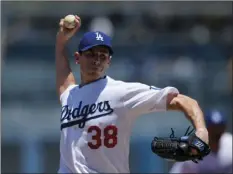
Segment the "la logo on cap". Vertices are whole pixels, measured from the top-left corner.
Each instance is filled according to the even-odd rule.
[[[103,37],[100,33],[96,32],[95,35],[96,33],[96,40],[99,40],[104,41],[103,38]]]

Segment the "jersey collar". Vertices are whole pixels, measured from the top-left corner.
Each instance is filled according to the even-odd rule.
[[[79,85],[79,88],[81,88],[85,86],[93,83],[101,80],[106,78],[106,74],[105,76],[99,78],[95,80],[85,84],[81,85]]]

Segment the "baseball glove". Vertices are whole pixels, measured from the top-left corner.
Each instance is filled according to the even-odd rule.
[[[151,148],[153,152],[159,156],[168,160],[172,160],[181,162],[184,161],[192,160],[193,162],[198,163],[199,160],[201,160],[210,153],[210,148],[208,144],[207,144],[199,138],[194,134],[192,134],[192,133],[194,129],[189,132],[188,132],[190,128],[189,126],[184,136],[178,138],[174,136],[174,132],[172,128],[171,127],[172,133],[169,138],[159,137],[155,137],[151,144]]]

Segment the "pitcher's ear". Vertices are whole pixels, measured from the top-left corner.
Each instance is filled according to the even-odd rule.
[[[112,57],[113,56],[110,56],[108,62],[109,66],[110,65]]]
[[[74,55],[75,59],[75,63],[78,64],[79,64],[80,54],[79,52],[75,52]]]

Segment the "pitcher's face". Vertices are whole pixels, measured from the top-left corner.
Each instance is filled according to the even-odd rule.
[[[80,64],[81,73],[85,75],[92,76],[102,76],[105,72],[108,67],[109,67],[110,61],[111,60],[110,57],[109,49],[107,47],[103,46],[97,46],[81,53],[77,61],[77,58],[76,61],[79,65]]]

